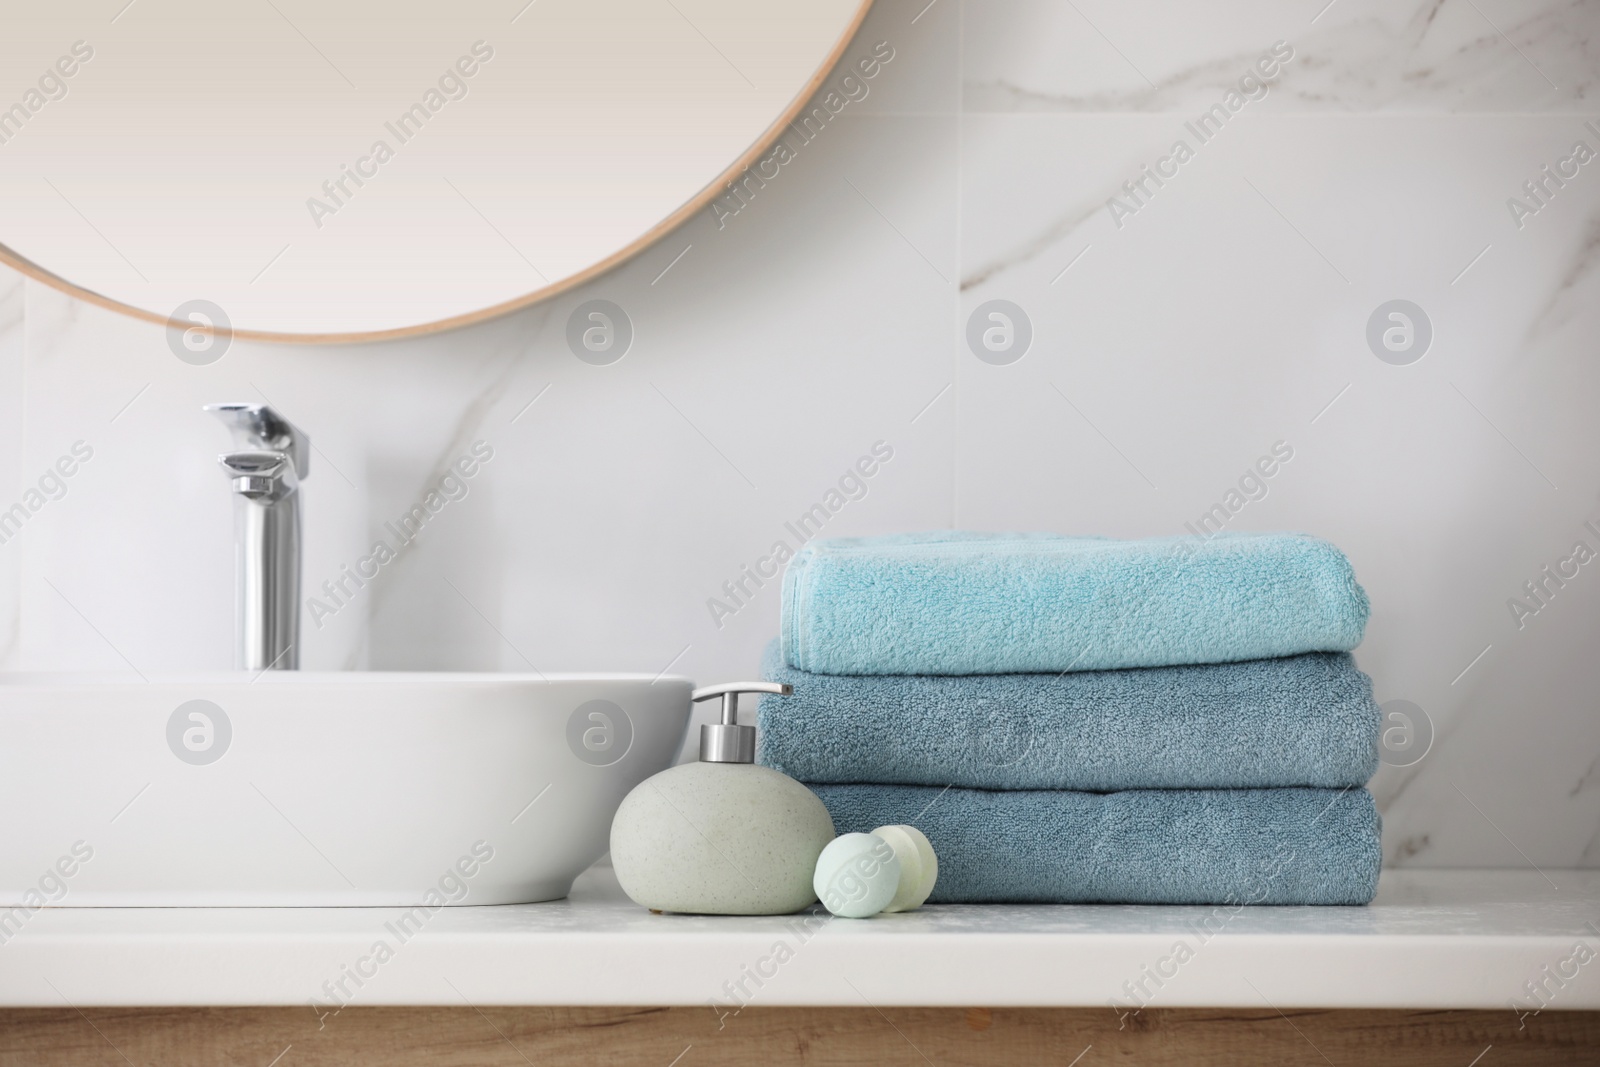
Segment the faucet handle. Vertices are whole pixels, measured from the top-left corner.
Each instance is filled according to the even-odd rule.
[[[230,430],[236,443],[241,449],[258,451],[265,450],[282,454],[292,462],[296,479],[304,479],[308,473],[310,442],[305,434],[268,405],[237,402],[206,404],[203,409],[217,416]]]

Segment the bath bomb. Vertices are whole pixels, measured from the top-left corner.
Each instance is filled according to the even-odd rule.
[[[897,894],[901,875],[900,863],[893,848],[883,839],[870,834],[850,833],[836,838],[823,849],[817,861],[812,887],[825,907],[836,916],[847,918],[867,918],[880,912]]]
[[[920,830],[908,825],[890,825],[874,829],[870,834],[885,841],[891,848],[899,861],[901,873],[897,890],[891,901],[883,910],[890,913],[913,910],[921,906],[932,892],[938,875],[938,861],[930,842]]]

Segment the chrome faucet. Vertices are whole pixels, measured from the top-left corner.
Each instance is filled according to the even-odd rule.
[[[307,476],[310,444],[306,435],[265,404],[221,403],[203,407],[228,425],[237,449],[217,457],[235,494],[236,556],[236,666],[249,670],[298,670],[299,610],[301,539],[298,482]]]

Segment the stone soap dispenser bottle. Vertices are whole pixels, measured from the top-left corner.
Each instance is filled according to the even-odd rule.
[[[788,914],[814,904],[813,876],[820,852],[835,836],[831,817],[819,798],[799,782],[775,770],[754,764],[756,729],[736,722],[739,693],[792,694],[792,686],[774,683],[733,683],[694,690],[693,702],[722,696],[721,722],[701,726],[699,761],[672,767],[644,781],[625,797],[614,819],[610,839],[612,862],[622,888],[633,901],[654,911],[735,915]]]

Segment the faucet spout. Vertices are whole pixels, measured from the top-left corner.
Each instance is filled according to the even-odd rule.
[[[235,497],[237,636],[236,666],[257,671],[299,669],[299,600],[301,572],[301,534],[299,481],[306,474],[309,439],[266,405],[218,404],[205,407],[228,424],[241,448],[217,457],[230,482]]]
[[[233,492],[263,503],[272,503],[285,498],[299,487],[291,458],[282,452],[255,450],[243,450],[219,455],[218,460],[225,472],[231,476]]]

